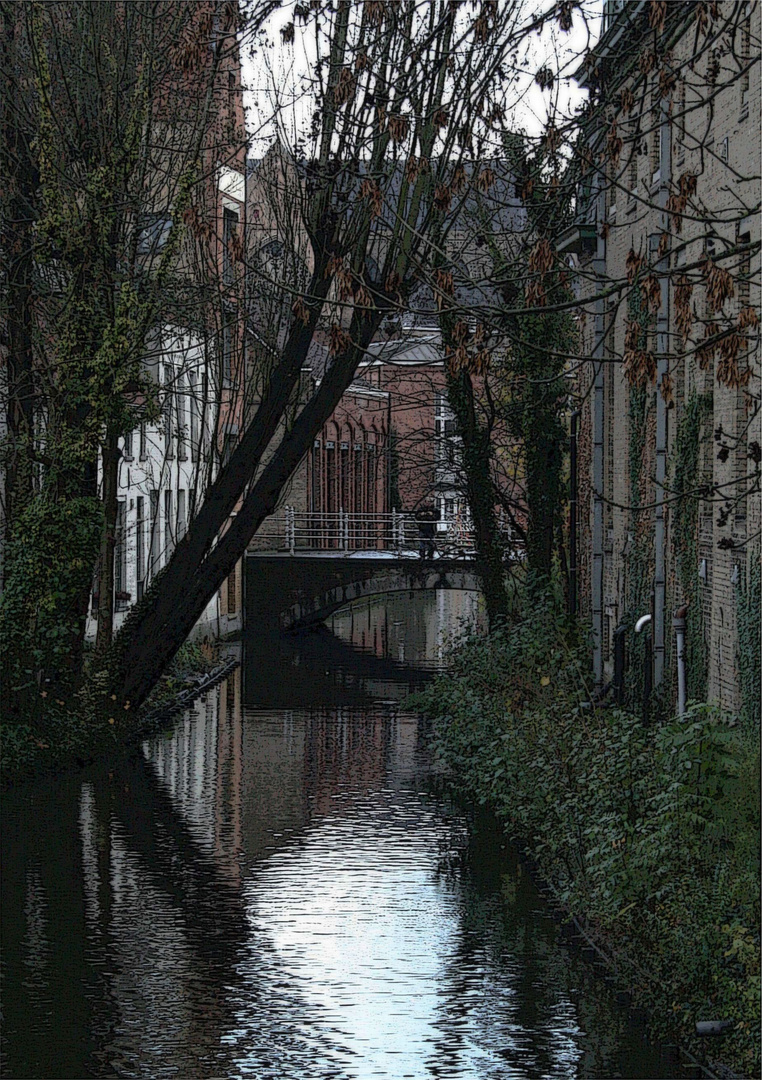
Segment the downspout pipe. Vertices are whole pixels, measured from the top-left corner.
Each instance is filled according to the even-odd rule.
[[[664,381],[669,373],[670,338],[669,333],[669,253],[660,251],[661,238],[669,235],[670,226],[667,205],[671,176],[671,128],[668,103],[665,98],[661,103],[660,131],[660,176],[658,198],[660,209],[660,234],[650,237],[650,256],[659,258],[654,267],[660,286],[660,305],[656,320],[657,376],[656,409],[654,550],[654,615],[652,631],[654,684],[657,688],[663,680],[666,648],[665,616],[666,612],[666,523],[664,506],[668,443],[668,412],[663,390]]]
[[[635,633],[640,633],[644,628],[647,625],[652,621],[652,616],[650,613],[642,616],[638,619],[635,625]]]
[[[676,638],[676,652],[678,683],[678,699],[677,708],[679,717],[684,717],[686,710],[686,681],[685,648],[686,619],[688,604],[684,604],[675,611],[673,619],[673,627]]]
[[[653,673],[653,634],[648,634],[645,644],[645,657],[643,674],[644,678],[642,708],[642,718],[644,725],[648,723],[649,717],[649,704],[652,691]],[[640,634],[646,627],[650,627],[653,620],[653,614],[649,613],[640,617],[635,624],[635,633]]]
[[[604,428],[604,355],[606,300],[600,295],[596,302],[594,320],[594,343],[592,355],[594,375],[591,409],[593,453],[592,471],[593,504],[592,537],[591,602],[594,682],[597,689],[603,686],[603,586],[604,564],[603,539],[603,450]],[[606,242],[600,228],[598,230],[596,254],[593,263],[593,275],[596,288],[601,291],[605,280],[606,264]],[[601,183],[597,198],[597,222],[605,222],[605,190]]]
[[[578,501],[578,475],[577,452],[578,426],[580,414],[579,410],[574,410],[571,415],[570,422],[570,489],[569,500],[570,506],[569,529],[569,614],[574,618],[577,613],[577,525]]]

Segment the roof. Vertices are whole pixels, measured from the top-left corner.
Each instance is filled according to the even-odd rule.
[[[428,365],[442,363],[442,350],[437,340],[405,339],[371,343],[366,352],[367,359],[372,362],[412,365]]]

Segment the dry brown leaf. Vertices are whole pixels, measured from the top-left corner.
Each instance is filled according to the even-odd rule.
[[[409,131],[409,119],[403,115],[393,114],[388,116],[387,125],[390,137],[393,142],[401,142],[406,138]]]
[[[437,209],[446,213],[450,210],[452,195],[451,189],[446,184],[437,184],[434,193],[434,204]]]
[[[329,354],[332,356],[337,356],[347,352],[352,343],[350,335],[337,324],[332,324],[329,333]]]
[[[636,277],[643,266],[645,261],[641,255],[637,255],[631,247],[628,253],[625,264],[627,280],[630,285],[632,285]]]
[[[706,287],[707,302],[711,311],[721,311],[725,301],[734,296],[734,287],[733,280],[729,272],[723,267],[717,266],[711,258],[707,258],[702,265],[702,271]]]
[[[292,310],[295,319],[299,321],[306,326],[309,322],[309,312],[303,298],[300,296],[295,301],[293,305]]]
[[[649,26],[659,35],[664,29],[667,7],[666,0],[650,0],[649,4],[648,17]]]

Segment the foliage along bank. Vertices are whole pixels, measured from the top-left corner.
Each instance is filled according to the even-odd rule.
[[[199,692],[206,692],[206,686],[218,682],[229,666],[221,662],[216,644],[209,647],[194,641],[183,644],[144,707],[135,713],[128,702],[120,709],[115,697],[109,699],[112,708],[102,709],[103,686],[86,686],[83,692],[67,700],[56,696],[58,692],[54,686],[38,689],[41,711],[8,718],[0,712],[0,777],[7,785],[39,773],[83,766],[94,758],[104,756],[151,735],[159,727],[171,725],[171,714]],[[204,691],[197,689],[203,679]]]
[[[559,902],[572,914],[583,919],[608,949],[639,1000],[648,1005],[655,1034],[677,1033],[698,1054],[708,1051],[693,1038],[695,1021],[733,1019],[733,1030],[714,1047],[727,1065],[746,1076],[759,1074],[760,975],[759,746],[756,732],[705,705],[693,704],[684,718],[646,727],[639,718],[618,709],[591,707],[586,648],[573,627],[561,625],[552,603],[539,604],[505,630],[481,639],[470,638],[454,653],[450,671],[415,700],[434,719],[438,751],[460,790],[496,811],[509,834],[526,846]]]

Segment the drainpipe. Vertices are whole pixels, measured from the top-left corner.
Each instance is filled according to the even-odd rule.
[[[569,562],[569,613],[573,618],[577,613],[577,525],[578,491],[577,438],[578,430],[579,410],[574,410],[571,415],[570,434],[570,493],[569,497],[570,507],[569,546],[570,557]]]
[[[685,650],[686,617],[688,604],[684,604],[676,610],[673,619],[673,626],[676,637],[676,651],[678,682],[678,716],[683,717],[686,710],[686,683]]]
[[[666,559],[666,528],[664,504],[668,439],[668,423],[667,408],[662,392],[662,383],[669,370],[669,255],[666,251],[654,267],[660,281],[660,305],[656,324],[658,360],[657,364],[655,493],[654,548],[654,616],[652,632],[654,685],[658,687],[663,680],[665,655]],[[660,182],[658,200],[661,210],[660,219],[661,233],[668,236],[669,230],[667,203],[671,164],[671,138],[667,100],[661,102],[660,147]],[[651,254],[655,255],[659,245],[660,235],[650,237]]]
[[[644,725],[648,722],[648,706],[652,690],[653,678],[653,638],[650,634],[646,641],[644,671],[644,684],[642,706],[642,718]],[[640,617],[635,624],[635,633],[639,633],[652,622],[654,616],[650,613]]]
[[[604,418],[604,370],[602,361],[605,335],[605,320],[606,300],[601,296],[596,302],[594,325],[595,336],[592,357],[594,364],[594,379],[592,401],[593,471],[592,481],[593,495],[592,563],[591,594],[594,680],[597,688],[603,685],[603,444]],[[605,277],[606,243],[598,230],[596,256],[593,262],[593,276],[597,290],[603,289]],[[597,200],[597,222],[605,222],[605,191],[601,186]]]

